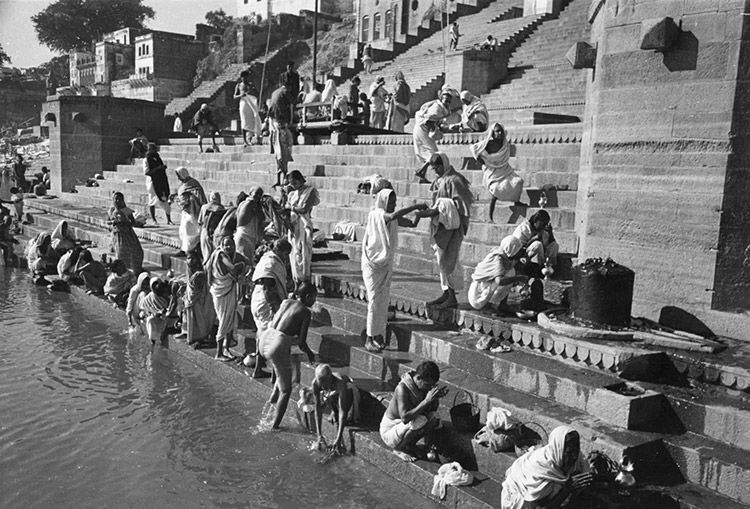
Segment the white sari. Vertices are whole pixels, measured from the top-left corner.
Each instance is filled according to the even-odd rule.
[[[384,336],[386,332],[391,278],[392,274],[393,256],[398,243],[397,231],[397,221],[385,222],[385,209],[390,195],[393,191],[389,189],[383,189],[375,196],[373,208],[369,214],[362,246],[361,269],[368,297],[367,336]]]
[[[513,202],[520,201],[523,189],[524,181],[509,164],[510,152],[510,143],[506,140],[500,150],[494,153],[487,152],[486,148],[493,135],[496,124],[491,126],[485,139],[471,146],[471,151],[474,158],[483,160],[483,184],[493,197],[500,201]]]
[[[258,101],[256,97],[251,95],[244,95],[239,102],[239,112],[241,124],[241,129],[249,132],[256,136],[260,136],[261,125],[261,121],[258,109]]]
[[[244,261],[244,257],[236,253],[233,261],[222,249],[215,249],[205,266],[209,289],[219,323],[217,335],[217,340],[227,338],[229,334],[233,333],[237,326],[238,300],[238,279],[233,270],[228,269],[238,262]]]
[[[291,207],[307,209],[306,213],[300,214],[292,212],[291,216],[292,226],[288,234],[288,239],[292,246],[290,258],[293,278],[296,282],[309,281],[311,276],[313,226],[311,216],[312,207],[320,203],[317,190],[313,187],[304,184],[298,189],[291,191],[288,196],[288,202]]]

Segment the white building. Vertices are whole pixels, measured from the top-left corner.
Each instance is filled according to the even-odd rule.
[[[237,0],[237,17],[251,16],[255,14],[259,15],[264,19],[268,19],[270,15],[285,13],[297,15],[303,10],[315,11],[315,0]],[[318,0],[318,9],[320,13],[334,15],[340,15],[352,12],[353,6],[353,0]]]

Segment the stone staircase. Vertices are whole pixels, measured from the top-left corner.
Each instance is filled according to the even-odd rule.
[[[348,254],[351,260],[319,261],[313,265],[314,281],[322,292],[314,311],[315,324],[308,340],[319,359],[350,375],[366,396],[366,422],[349,433],[350,446],[362,457],[422,493],[427,493],[437,466],[421,461],[409,465],[396,460],[384,447],[376,431],[378,421],[400,376],[426,358],[441,365],[441,381],[452,390],[441,411],[446,427],[441,439],[447,459],[456,459],[475,472],[477,481],[472,487],[451,488],[443,505],[455,507],[499,508],[500,484],[514,454],[492,453],[472,443],[470,434],[452,430],[448,413],[454,395],[468,393],[481,412],[482,421],[492,406],[508,408],[520,421],[536,423],[548,432],[559,424],[570,424],[580,432],[584,450],[600,449],[617,460],[625,453],[635,462],[638,482],[654,496],[662,493],[676,501],[650,507],[737,508],[750,504],[750,379],[747,361],[750,345],[728,341],[726,351],[716,355],[656,349],[640,342],[582,341],[546,332],[535,323],[492,316],[461,305],[458,310],[435,310],[424,304],[439,292],[430,254],[426,223],[415,230],[402,229],[390,297],[398,315],[389,324],[390,345],[382,354],[373,354],[362,348],[366,314],[365,297],[359,264],[359,242],[330,244]],[[326,232],[342,219],[363,223],[371,198],[355,193],[362,177],[378,172],[392,179],[402,206],[417,200],[429,200],[428,186],[414,183],[411,174],[416,165],[409,136],[358,136],[352,146],[295,146],[293,168],[301,170],[320,191],[322,202],[314,211],[314,225]],[[511,127],[508,135],[514,149],[512,163],[531,186],[558,185],[547,206],[563,249],[571,257],[577,250],[573,228],[581,127],[574,125]],[[275,165],[267,146],[244,148],[228,137],[218,153],[198,154],[194,139],[162,140],[160,149],[173,187],[178,186],[172,170],[185,164],[207,191],[220,191],[225,202],[252,186],[273,183]],[[32,229],[50,229],[62,218],[67,218],[76,236],[107,246],[109,241],[105,220],[112,190],[124,191],[128,204],[136,210],[147,203],[140,166],[120,165],[94,188],[83,187],[58,199],[26,201],[36,220]],[[487,194],[481,187],[481,172],[470,163],[467,146],[477,135],[447,135],[441,147],[472,182],[478,199],[462,254],[464,275],[534,207],[497,210],[494,222],[486,216]],[[177,246],[177,228],[163,224],[139,229],[147,266],[184,270],[184,258],[172,257]],[[682,383],[627,382],[619,375],[634,365],[659,363],[675,368]],[[498,355],[474,349],[479,335],[491,334],[513,349]],[[628,498],[609,492],[602,501],[602,508],[630,507]],[[527,187],[525,201],[538,201],[539,188]],[[310,381],[313,367],[302,364],[303,381]]]
[[[589,40],[589,25],[587,19],[589,3],[584,0],[571,0],[561,12],[558,18],[549,20],[538,26],[512,54],[508,63],[509,76],[498,87],[482,97],[489,110],[491,119],[506,123],[545,123],[549,121],[534,122],[533,113],[544,114],[582,116],[584,108],[587,70],[573,69],[564,57],[573,42]]]

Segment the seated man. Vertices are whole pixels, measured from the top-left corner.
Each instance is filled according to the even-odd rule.
[[[497,39],[495,39],[492,35],[488,35],[486,40],[482,43],[481,49],[484,50],[495,51],[497,47]]]
[[[392,448],[395,455],[405,461],[412,462],[419,455],[415,444],[422,438],[428,448],[427,459],[431,461],[437,461],[438,457],[433,445],[435,430],[440,426],[440,421],[435,415],[440,399],[448,392],[446,387],[437,387],[440,375],[438,366],[433,361],[425,361],[414,370],[404,375],[398,385],[380,424],[380,436],[388,447]]]
[[[138,158],[144,158],[147,152],[148,144],[148,140],[143,134],[142,129],[138,128],[136,131],[136,135],[133,139],[129,140],[130,148],[130,154],[131,160]]]
[[[532,277],[542,277],[542,267],[556,267],[559,248],[553,234],[549,213],[541,209],[517,226],[513,233],[521,242],[523,255],[519,263],[525,273]]]
[[[338,452],[344,451],[343,434],[346,421],[355,422],[359,420],[359,404],[360,396],[359,391],[348,376],[333,372],[328,364],[319,364],[315,370],[315,377],[312,383],[312,390],[315,401],[315,418],[319,449],[325,448],[326,443],[321,431],[323,409],[328,406],[332,410],[334,419],[338,425],[336,437],[333,444],[333,449]]]
[[[450,126],[451,131],[468,132],[483,132],[487,130],[488,126],[488,111],[485,105],[481,102],[480,98],[473,95],[467,90],[463,90],[460,95],[463,106],[460,123],[454,124]]]

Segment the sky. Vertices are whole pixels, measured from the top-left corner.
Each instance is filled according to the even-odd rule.
[[[0,43],[12,61],[11,66],[23,68],[36,66],[58,55],[39,43],[30,18],[54,2],[50,0],[0,0]],[[154,9],[155,19],[147,21],[147,26],[153,29],[194,35],[195,23],[204,22],[205,12],[222,8],[229,15],[236,15],[236,0],[144,0],[144,4]]]

